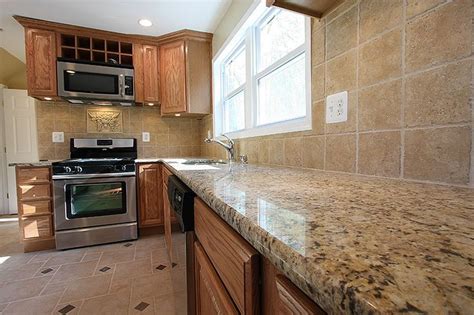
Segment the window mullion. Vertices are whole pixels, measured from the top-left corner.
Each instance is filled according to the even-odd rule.
[[[254,55],[253,51],[254,47],[253,42],[253,28],[249,28],[246,34],[246,48],[247,46],[246,55],[246,72],[245,97],[245,128],[247,129],[253,127],[252,118],[252,113],[253,101],[252,97],[253,93],[252,88],[253,66],[253,55]]]

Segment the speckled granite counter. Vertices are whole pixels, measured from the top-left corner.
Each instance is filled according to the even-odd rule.
[[[10,162],[8,166],[12,166],[27,167],[38,167],[51,166],[53,162],[55,162],[58,160],[46,160],[48,161],[30,162],[25,162],[11,163]]]
[[[391,313],[472,314],[474,307],[474,190],[344,175],[293,168],[232,165],[202,170],[165,161],[174,173],[260,252],[274,263],[296,284],[329,313],[386,314]]]

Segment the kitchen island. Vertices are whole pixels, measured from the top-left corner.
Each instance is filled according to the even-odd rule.
[[[474,223],[474,190],[470,189],[332,173],[305,169],[237,164],[216,166],[189,165],[181,164],[178,160],[158,159],[154,162],[161,161],[190,188],[226,222],[295,284],[328,313],[337,314],[344,313],[353,314],[422,313],[439,314],[454,313],[469,314],[474,308],[474,297],[472,291],[474,284]]]

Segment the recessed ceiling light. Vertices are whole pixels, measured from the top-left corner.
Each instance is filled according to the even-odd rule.
[[[51,97],[44,97],[44,100],[49,101],[53,100],[52,99]]]
[[[141,19],[137,22],[142,26],[144,27],[148,27],[152,26],[152,22],[150,20],[146,19]]]

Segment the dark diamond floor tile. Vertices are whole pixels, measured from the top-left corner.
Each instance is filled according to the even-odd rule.
[[[46,274],[54,270],[50,268],[48,268],[46,269],[41,271],[42,274]]]
[[[133,245],[132,243],[128,243],[123,245],[125,246],[123,247],[129,247]]]
[[[139,311],[144,311],[149,305],[149,304],[145,302],[141,302],[134,308]]]
[[[76,308],[72,305],[69,304],[67,305],[58,311],[59,313],[63,314],[63,315],[68,313],[74,309]]]
[[[161,270],[165,269],[167,267],[164,265],[160,265],[156,267],[156,269]]]
[[[104,272],[105,272],[111,269],[112,268],[105,266],[107,267],[104,267],[100,269],[99,270],[99,271]]]
[[[172,263],[172,268],[173,268],[178,265],[176,263]]]

